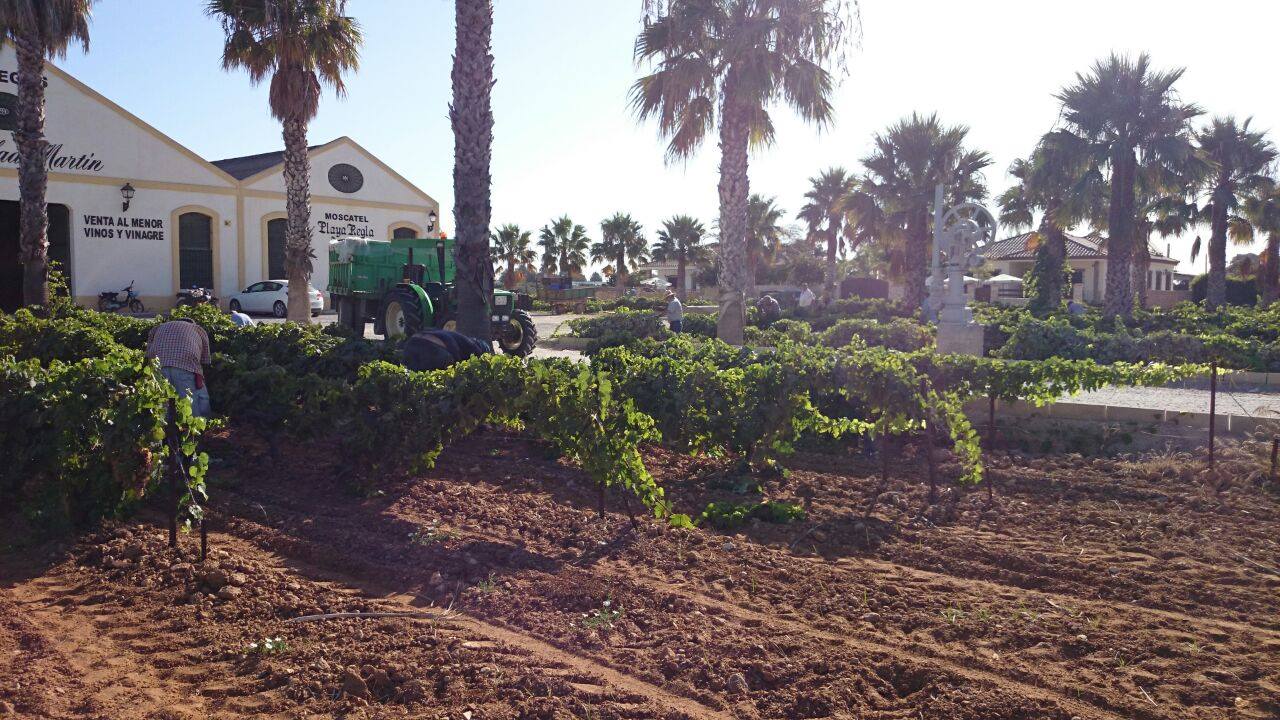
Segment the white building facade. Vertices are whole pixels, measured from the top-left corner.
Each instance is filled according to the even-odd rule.
[[[50,257],[63,265],[77,303],[93,306],[100,291],[120,290],[132,282],[148,310],[173,307],[178,289],[195,285],[212,288],[221,299],[259,280],[282,278],[285,201],[282,152],[208,162],[51,64],[45,65]],[[438,203],[352,140],[345,137],[310,148],[314,268],[312,284],[323,291],[327,283],[327,242],[336,236],[437,236]],[[0,309],[13,310],[21,301],[21,266],[18,262],[18,210],[17,155],[12,133],[17,89],[13,79],[18,66],[11,47],[0,48]]]

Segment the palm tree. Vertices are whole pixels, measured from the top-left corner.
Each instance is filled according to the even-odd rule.
[[[1259,306],[1270,307],[1280,296],[1280,190],[1273,181],[1268,186],[1245,198],[1243,205],[1243,216],[1247,221],[1247,231],[1250,238],[1261,233],[1266,233],[1266,243],[1259,259],[1257,278],[1259,294]],[[1242,234],[1246,228],[1241,227]]]
[[[1195,134],[1195,141],[1201,153],[1211,166],[1201,186],[1208,199],[1201,211],[1208,217],[1211,229],[1208,248],[1209,270],[1206,287],[1206,309],[1215,310],[1226,303],[1226,244],[1229,226],[1237,218],[1244,196],[1258,192],[1270,184],[1267,174],[1277,156],[1276,149],[1263,132],[1250,130],[1251,118],[1238,125],[1234,117],[1214,117],[1211,122]]]
[[[905,301],[912,307],[920,307],[926,296],[926,278],[930,263],[932,205],[936,186],[940,184],[945,188],[946,202],[951,205],[985,198],[987,192],[982,170],[992,163],[990,157],[983,151],[967,149],[964,144],[969,129],[963,125],[945,127],[935,114],[924,116],[914,113],[876,136],[874,152],[862,160],[866,171],[862,183],[862,190],[878,207],[878,234],[892,242],[901,239],[901,272],[905,277]]]
[[[1015,160],[1008,172],[1018,181],[996,199],[1001,211],[1000,222],[1014,228],[1030,228],[1036,225],[1036,214],[1040,217],[1037,229],[1029,234],[1028,245],[1035,247],[1035,261],[1028,284],[1031,294],[1028,306],[1035,315],[1044,316],[1060,309],[1069,290],[1066,230],[1080,220],[1097,216],[1106,189],[1097,176],[1085,174],[1080,152],[1072,146],[1072,137],[1049,132],[1028,158]]]
[[[805,195],[808,201],[799,212],[798,218],[807,223],[812,235],[825,238],[826,245],[823,301],[829,302],[837,297],[837,256],[842,236],[845,230],[845,218],[854,207],[859,184],[856,178],[840,166],[824,170],[819,176],[810,179],[812,187]]]
[[[491,162],[494,118],[491,107],[491,95],[494,82],[494,59],[492,51],[493,0],[455,0],[456,41],[452,72],[453,101],[450,107],[450,118],[454,134],[455,162],[454,170],[455,204],[454,208],[457,238],[455,261],[458,293],[458,332],[474,337],[490,339],[490,304],[494,283],[488,232],[491,220]]]
[[[601,222],[602,239],[591,246],[591,260],[599,262],[612,262],[614,286],[622,290],[626,285],[629,271],[639,264],[648,261],[648,244],[643,233],[643,227],[628,214],[618,213]]]
[[[848,34],[856,30],[856,20],[845,0],[645,0],[652,11],[636,42],[635,58],[655,66],[654,72],[639,79],[632,88],[632,104],[640,119],[656,118],[661,134],[669,138],[668,160],[689,158],[718,125],[721,158],[719,186],[720,282],[722,288],[717,336],[732,344],[742,344],[746,294],[750,287],[746,257],[750,149],[769,145],[775,136],[770,107],[781,100],[807,120],[823,127],[834,117],[830,99],[835,81],[825,66],[830,63],[841,64]]]
[[[543,259],[543,272],[548,275],[557,274],[571,278],[574,274],[582,275],[582,269],[587,263],[586,253],[591,243],[584,226],[575,223],[566,215],[543,227],[540,234],[538,243],[544,248]]]
[[[686,215],[677,215],[664,222],[657,234],[657,241],[654,246],[652,253],[655,260],[664,262],[675,261],[677,265],[677,295],[683,301],[686,297],[686,276],[688,263],[695,263],[705,260],[709,248],[702,244],[706,231],[704,225],[693,217]]]
[[[44,64],[46,58],[65,57],[68,46],[77,41],[86,52],[89,47],[89,25],[93,0],[7,0],[0,4],[0,44],[12,42],[17,58],[17,110],[13,135],[17,150],[20,209],[19,237],[20,261],[23,265],[23,303],[30,306],[47,307],[49,302],[48,271],[48,240],[46,140],[44,134],[45,107]]]
[[[314,256],[310,218],[310,164],[307,149],[307,128],[318,111],[322,83],[330,86],[339,97],[345,94],[344,73],[357,70],[362,36],[358,22],[345,14],[345,0],[208,0],[207,13],[219,18],[226,36],[222,59],[224,70],[245,69],[255,85],[270,77],[269,104],[272,115],[282,122],[284,146],[283,174],[286,187],[287,229],[285,243],[285,266],[288,283],[288,318],[303,325],[311,322],[307,292]]]
[[[1172,88],[1185,70],[1155,71],[1150,68],[1150,57],[1144,53],[1135,61],[1117,54],[1096,63],[1088,74],[1077,74],[1077,80],[1056,96],[1062,104],[1063,134],[1074,136],[1080,148],[1087,173],[1101,175],[1106,169],[1109,179],[1107,262],[1105,311],[1108,316],[1128,316],[1132,309],[1131,267],[1135,242],[1138,168],[1167,161],[1179,163],[1193,152],[1189,138],[1189,121],[1201,112],[1197,106],[1180,102]]]
[[[760,260],[764,261],[771,266],[776,259],[788,231],[781,223],[786,211],[777,206],[776,198],[753,193],[748,200],[746,237],[749,287],[747,296],[756,296],[755,287]]]
[[[504,286],[509,290],[514,289],[517,282],[518,268],[527,266],[535,261],[537,256],[536,252],[531,246],[531,233],[520,229],[518,225],[508,224],[500,227],[491,234],[490,241],[496,259],[500,262],[508,264],[504,276]]]

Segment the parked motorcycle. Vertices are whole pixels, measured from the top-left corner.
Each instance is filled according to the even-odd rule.
[[[181,290],[177,293],[177,306],[192,306],[204,304],[217,305],[217,299],[213,294],[211,289],[197,287],[193,286],[192,288]]]
[[[135,282],[131,282],[127,287],[120,291],[106,291],[100,293],[97,306],[99,311],[106,312],[114,312],[126,308],[131,312],[136,314],[145,312],[144,305],[133,288]]]

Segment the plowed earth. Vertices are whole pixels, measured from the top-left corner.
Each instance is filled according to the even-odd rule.
[[[633,528],[621,496],[609,493],[604,519],[597,515],[598,494],[582,474],[518,435],[488,431],[447,450],[434,470],[416,478],[385,479],[374,493],[356,494],[348,479],[360,473],[321,446],[290,449],[273,469],[256,439],[232,433],[214,439],[212,557],[199,563],[193,537],[171,552],[155,517],[110,527],[69,547],[30,550],[0,558],[0,712],[40,718],[229,718],[251,717],[594,718],[1137,719],[1280,718],[1280,504],[1277,493],[1243,481],[1209,486],[1186,457],[1121,460],[996,458],[994,505],[983,490],[943,491],[931,506],[912,457],[892,458],[893,479],[874,515],[863,517],[880,466],[860,457],[804,454],[788,459],[789,474],[762,482],[765,497],[803,504],[807,519],[787,525],[750,521],[736,531],[666,529],[642,516]],[[709,500],[759,500],[732,492],[723,465],[654,448],[645,457],[678,509],[696,514]],[[296,620],[332,612],[359,616]],[[281,638],[278,649],[262,650],[266,638]]]

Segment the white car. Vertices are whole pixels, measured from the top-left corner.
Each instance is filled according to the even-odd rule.
[[[231,311],[248,313],[270,313],[279,319],[287,316],[288,280],[269,280],[252,284],[240,292],[230,296],[228,306]],[[323,310],[324,302],[322,294],[309,284],[308,291],[312,316],[316,316]]]

